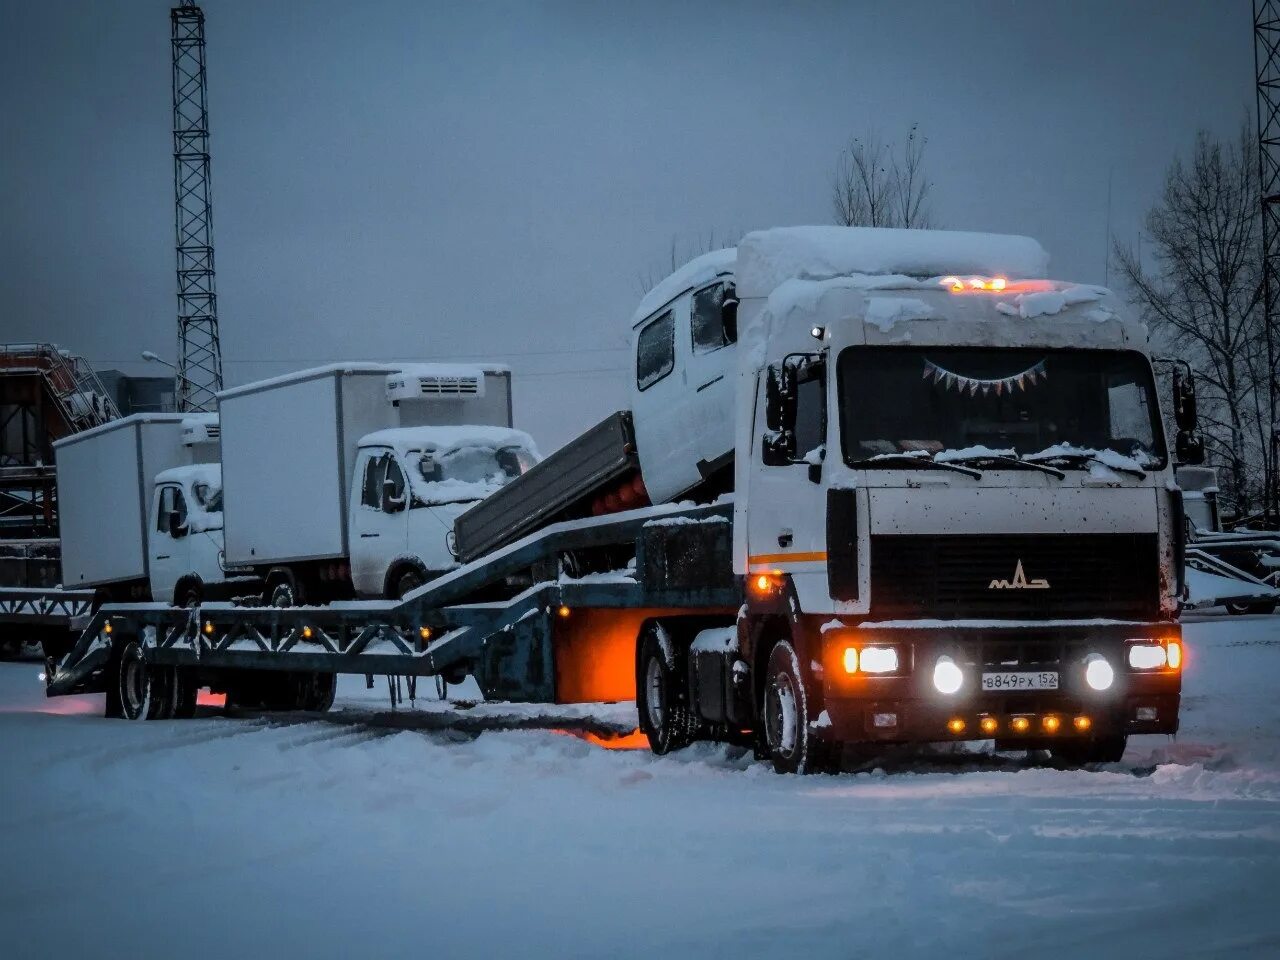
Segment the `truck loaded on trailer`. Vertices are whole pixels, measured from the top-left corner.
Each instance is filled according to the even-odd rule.
[[[223,468],[227,562],[253,570],[265,582],[265,601],[279,607],[366,597],[399,597],[458,564],[451,551],[453,518],[537,461],[537,451],[527,434],[511,429],[510,373],[506,368],[456,365],[351,363],[313,369],[224,391],[218,398],[223,430]]]
[[[1176,732],[1181,684],[1182,507],[1155,389],[1145,332],[1103,288],[1048,280],[1045,252],[1027,238],[930,231],[794,228],[757,232],[676,272],[646,296],[632,320],[635,373],[631,410],[610,418],[472,507],[455,521],[461,564],[393,601],[263,611],[207,603],[190,614],[107,607],[50,677],[50,693],[117,686],[127,715],[136,715],[118,653],[125,639],[158,671],[320,671],[474,675],[488,697],[566,702],[636,698],[639,725],[659,753],[700,738],[751,739],[779,770],[819,769],[839,755],[935,741],[995,740],[999,747],[1048,748],[1068,763],[1116,759],[1130,734]],[[1194,396],[1187,380],[1175,381],[1178,459],[1196,460]],[[261,476],[281,479],[306,466],[287,457]],[[307,409],[335,409],[332,392]]]

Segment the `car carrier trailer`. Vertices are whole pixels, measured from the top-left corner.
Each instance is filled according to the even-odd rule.
[[[797,228],[750,233],[736,249],[701,256],[647,293],[632,321],[636,379],[629,416],[608,420],[458,519],[461,566],[395,601],[270,609],[204,604],[189,610],[143,605],[104,605],[69,650],[51,651],[50,694],[105,690],[109,711],[136,718],[189,714],[198,685],[225,691],[232,704],[321,710],[332,701],[334,673],[475,676],[486,698],[564,703],[636,699],[638,724],[660,754],[697,739],[752,740],[780,771],[820,770],[842,751],[876,752],[891,744],[992,740],[1001,748],[1049,749],[1065,762],[1118,761],[1130,734],[1177,732],[1182,678],[1183,505],[1160,412],[1145,328],[1124,318],[1124,305],[1103,288],[1046,280],[1047,255],[1028,238],[922,231]],[[1200,452],[1191,382],[1174,373],[1176,455],[1187,464]]]

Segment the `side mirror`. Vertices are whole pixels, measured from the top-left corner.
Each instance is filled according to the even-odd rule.
[[[1197,401],[1195,387],[1194,376],[1189,367],[1184,371],[1182,365],[1176,365],[1173,374],[1173,390],[1174,420],[1181,433],[1193,434],[1197,430],[1198,420]]]
[[[729,285],[724,288],[723,299],[721,305],[721,321],[725,343],[733,343],[737,341],[737,314],[739,303],[734,286]]]
[[[1182,428],[1177,435],[1175,441],[1175,453],[1178,463],[1182,465],[1199,465],[1204,463],[1205,457],[1205,449],[1203,437]]]
[[[405,506],[405,499],[403,494],[398,494],[396,488],[396,484],[391,478],[384,479],[382,495],[384,511],[388,513],[393,513],[398,512]]]
[[[175,510],[169,510],[167,517],[167,527],[169,535],[174,538],[180,538],[185,536],[187,532],[187,528],[179,511]]]

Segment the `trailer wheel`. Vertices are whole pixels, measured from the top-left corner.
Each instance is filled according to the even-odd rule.
[[[173,695],[172,668],[152,669],[145,661],[140,644],[135,640],[129,640],[122,648],[116,673],[117,679],[118,700],[122,718],[129,720],[144,720],[161,719],[173,712]],[[110,707],[110,692],[107,700]]]
[[[691,742],[695,726],[690,710],[682,652],[677,649],[666,629],[659,622],[650,622],[642,630],[637,665],[637,705],[641,730],[647,735],[651,749],[655,754],[662,755],[681,748]]]
[[[328,673],[304,673],[298,675],[297,682],[298,693],[297,700],[297,709],[312,712],[328,712],[332,706],[336,695],[336,674]]]
[[[768,659],[760,714],[765,750],[778,773],[808,773],[820,769],[819,756],[823,747],[810,732],[811,711],[798,657],[791,643],[782,639],[773,646]]]
[[[1238,602],[1234,603],[1226,603],[1225,606],[1229,614],[1234,615],[1256,614],[1265,615],[1273,613],[1277,606],[1275,602],[1261,602],[1255,603]]]
[[[1061,763],[1072,766],[1103,763],[1117,763],[1122,760],[1127,744],[1127,735],[1112,735],[1082,741],[1064,742],[1050,749],[1051,756]]]
[[[173,715],[175,719],[190,719],[195,716],[198,696],[198,680],[196,671],[190,668],[176,667],[174,671],[174,710]]]

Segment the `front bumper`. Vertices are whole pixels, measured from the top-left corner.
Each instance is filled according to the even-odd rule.
[[[1040,748],[1065,740],[1144,733],[1173,734],[1178,730],[1182,669],[1133,670],[1128,667],[1128,645],[1133,638],[1183,642],[1177,623],[1116,623],[1064,622],[1048,624],[994,622],[971,625],[903,623],[847,628],[820,633],[823,702],[829,724],[823,735],[841,742],[910,743],[990,739]],[[846,647],[891,644],[899,650],[899,671],[890,677],[844,671],[843,660]],[[980,684],[983,672],[1055,672],[1058,676],[1057,690],[985,691]],[[959,691],[946,696],[933,687],[933,667],[944,654],[959,665],[965,677]],[[1092,689],[1085,680],[1087,657],[1102,655],[1114,669],[1114,682],[1105,692]]]

